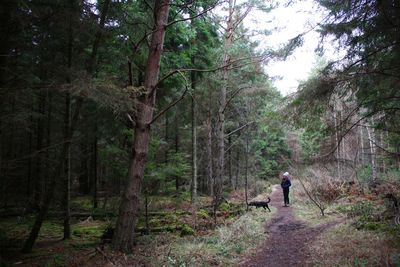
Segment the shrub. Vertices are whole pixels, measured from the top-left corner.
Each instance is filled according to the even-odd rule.
[[[171,253],[169,254],[168,258],[163,261],[169,266],[228,266],[233,265],[236,260],[240,258],[242,254],[250,248],[255,248],[261,241],[265,239],[264,229],[264,225],[266,217],[265,212],[261,211],[255,211],[250,213],[247,213],[231,224],[218,227],[215,233],[207,235],[182,239],[172,247]],[[159,266],[164,265],[160,263]]]
[[[204,219],[208,219],[210,217],[207,211],[203,209],[201,209],[197,211],[197,216]]]
[[[270,192],[269,183],[265,181],[261,180],[255,180],[253,184],[252,182],[250,185],[249,192],[249,196],[256,196],[263,193],[268,193]]]
[[[370,219],[372,215],[373,207],[372,203],[367,201],[362,201],[364,202],[359,202],[352,206],[350,210],[349,215],[352,217],[361,217],[362,220],[368,220]]]
[[[219,208],[222,212],[223,211],[227,212],[231,210],[231,205],[229,203],[225,202],[221,204]]]
[[[181,234],[179,235],[184,236],[188,235],[192,235],[196,232],[193,229],[193,228],[186,224],[183,224],[181,230]]]

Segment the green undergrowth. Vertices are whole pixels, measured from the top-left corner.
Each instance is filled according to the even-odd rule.
[[[108,214],[113,214],[113,216],[116,216],[118,211],[120,200],[119,196],[102,197],[98,199],[97,206],[99,208],[93,209],[93,200],[92,196],[80,196],[78,197],[74,197],[71,201],[70,205],[71,207],[71,211],[78,211],[89,212],[93,213],[98,216],[104,216]]]
[[[17,218],[13,218],[3,219],[0,222],[0,230],[1,248],[10,248],[20,247],[25,239],[28,235],[31,228],[33,224],[33,217],[29,217],[22,221]],[[60,238],[62,237],[62,225],[60,221],[49,220],[43,222],[40,233],[39,232],[38,240]]]
[[[394,224],[394,213],[387,208],[384,203],[380,203],[379,201],[372,201],[365,199],[351,204],[343,205],[339,205],[337,209],[346,214],[351,220],[351,226],[358,230],[373,231],[385,233],[395,236],[400,237],[400,225]]]
[[[167,255],[161,255],[159,259],[159,264],[170,266],[231,266],[245,253],[251,249],[259,245],[266,237],[264,230],[264,225],[266,221],[272,217],[273,213],[267,213],[261,210],[255,210],[246,213],[237,219],[228,220],[226,224],[218,227],[210,233],[202,236],[189,237],[178,240],[170,245],[170,253]]]
[[[52,255],[47,259],[43,262],[43,266],[46,267],[60,267],[65,266],[66,255],[65,255],[61,253],[56,253]]]
[[[81,196],[83,197],[77,197],[72,199],[70,205],[71,209],[74,210],[76,209],[81,210],[87,210],[89,211],[93,209],[93,201],[91,197],[85,196]]]
[[[0,242],[2,251],[9,250],[17,250],[21,248],[23,243],[28,235],[33,223],[33,218],[29,218],[23,222],[19,222],[13,218],[8,219],[4,219],[0,221]],[[95,220],[97,221],[83,222],[76,223],[71,225],[71,239],[64,242],[66,245],[70,245],[77,248],[94,246],[99,244],[100,237],[109,223],[105,221]],[[48,220],[43,222],[37,241],[39,245],[42,241],[54,240],[61,240],[63,236],[63,228],[62,221],[56,220]]]
[[[148,219],[146,225],[145,209],[142,208],[136,230],[138,235],[137,239],[138,249],[147,252],[143,262],[151,261],[154,266],[185,266],[232,265],[243,253],[256,246],[265,238],[263,227],[267,219],[271,218],[272,214],[259,209],[246,213],[243,201],[240,197],[230,198],[228,202],[222,203],[217,213],[218,228],[214,229],[214,216],[210,197],[200,196],[196,213],[184,193],[170,196],[153,196],[148,198]],[[56,213],[44,221],[38,238],[33,251],[28,257],[9,258],[12,262],[22,260],[26,263],[35,262],[40,262],[40,266],[61,266],[60,262],[64,260],[60,255],[72,255],[78,253],[90,253],[94,248],[100,245],[102,235],[107,227],[113,227],[115,223],[115,218],[109,216],[111,205],[104,211],[100,201],[98,209],[92,209],[91,197],[78,197],[72,202],[72,212],[80,216],[71,218],[71,239],[62,242],[63,232],[63,225],[62,218]],[[0,245],[3,255],[17,255],[27,237],[35,219],[35,215],[30,215],[23,218],[15,217],[0,220]],[[236,194],[241,197],[241,192]],[[135,257],[141,257],[134,253]]]

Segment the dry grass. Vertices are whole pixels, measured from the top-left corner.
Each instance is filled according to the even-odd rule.
[[[275,210],[271,213],[260,210],[255,210],[245,214],[238,219],[229,224],[218,227],[214,232],[206,236],[194,237],[188,237],[178,241],[171,246],[170,253],[159,259],[159,264],[165,266],[231,266],[236,262],[248,251],[258,246],[261,242],[265,240],[266,236],[264,229],[265,222],[272,217]]]
[[[311,252],[310,266],[400,266],[400,246],[398,237],[390,236],[381,232],[361,231],[355,229],[350,225],[350,221],[339,225],[325,232],[314,242],[310,248]]]
[[[334,205],[329,205],[325,212],[325,216],[321,216],[319,209],[312,203],[297,180],[293,180],[290,195],[290,199],[293,210],[295,217],[306,224],[310,226],[317,226],[323,224],[325,224],[338,219],[343,216],[337,212]]]
[[[311,257],[308,263],[309,266],[400,266],[400,237],[384,231],[371,231],[363,229],[357,230],[355,227],[360,219],[357,215],[354,220],[347,219],[345,222],[327,230],[318,237],[310,247],[310,253]],[[295,215],[298,219],[311,226],[323,224],[342,218],[346,218],[358,203],[369,203],[370,199],[370,195],[366,195],[362,197],[357,194],[344,194],[341,198],[329,203],[325,212],[326,216],[323,217],[316,206],[310,201],[300,185],[297,181],[293,181],[293,188],[291,195]],[[375,196],[372,203],[373,211],[371,216],[376,213],[379,215],[385,209],[380,198]]]

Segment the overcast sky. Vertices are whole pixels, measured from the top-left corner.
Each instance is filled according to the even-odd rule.
[[[260,46],[279,48],[287,41],[301,33],[308,32],[304,37],[304,43],[302,47],[297,48],[293,54],[286,61],[270,62],[266,67],[266,71],[268,75],[277,78],[272,81],[282,94],[285,95],[295,92],[300,81],[307,79],[316,62],[317,56],[314,50],[317,48],[320,39],[318,33],[313,29],[318,23],[322,21],[325,15],[323,10],[312,0],[301,0],[287,7],[283,6],[277,8],[268,14],[257,12],[253,12],[245,21],[245,26],[251,29],[264,29],[273,30],[272,34],[268,36],[257,36],[256,39],[260,41]],[[340,56],[331,49],[328,44],[329,53],[324,56],[328,59],[335,59]]]

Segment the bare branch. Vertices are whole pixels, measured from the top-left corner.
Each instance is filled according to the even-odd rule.
[[[259,55],[261,56],[245,57],[241,58],[234,60],[233,60],[227,64],[210,69],[197,69],[193,68],[181,69],[174,70],[159,80],[155,87],[157,87],[163,82],[170,77],[180,72],[204,72],[202,73],[209,72],[214,72],[225,68],[231,66],[236,63],[242,61],[249,59],[260,58],[260,60],[254,61],[253,61],[230,68],[228,70],[236,69],[256,62],[260,62],[266,59],[269,55]]]
[[[165,27],[168,27],[172,25],[177,23],[186,21],[191,20],[192,20],[205,14],[215,8],[219,3],[219,1],[218,1],[213,5],[211,5],[211,7],[198,14],[194,16],[177,20],[175,20],[167,24]]]
[[[400,155],[400,153],[390,151],[384,148],[378,144],[378,143],[371,139],[367,139],[371,142],[377,147],[386,153],[393,156],[399,157]]]
[[[400,109],[400,108],[392,107],[394,108],[389,108],[379,109],[372,111],[363,116],[355,122],[347,129],[344,132],[340,137],[337,143],[333,148],[332,150],[325,154],[314,158],[312,159],[315,160],[326,157],[330,156],[331,154],[335,152],[341,143],[343,139],[354,127],[359,126],[359,123],[363,120],[372,116],[373,115],[378,113],[382,111],[399,111]]]
[[[151,125],[153,123],[160,117],[184,98],[184,97],[188,91],[188,85],[187,87],[188,82],[185,76],[181,73],[179,74],[186,80],[186,84],[184,92],[182,93],[180,97],[171,103],[165,108],[156,115],[153,118],[150,122],[149,124]]]
[[[236,129],[225,135],[225,138],[230,136],[231,135],[252,124],[256,122],[254,121],[250,121],[252,122],[249,122],[244,125],[243,125],[240,127]]]
[[[248,6],[246,10],[239,18],[234,24],[231,32],[233,32],[230,34],[234,34],[233,33],[236,29],[247,16],[249,14],[253,7],[251,4],[250,6]]]
[[[247,87],[243,87],[236,90],[226,102],[226,103],[224,107],[222,112],[225,112],[226,109],[230,103],[240,91],[245,90],[243,89],[251,88],[251,86],[245,86]]]

